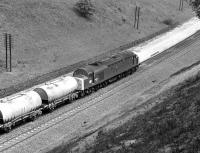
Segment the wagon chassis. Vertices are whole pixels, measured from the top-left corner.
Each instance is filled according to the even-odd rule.
[[[11,121],[7,122],[8,123],[2,124],[0,126],[0,130],[3,130],[5,132],[10,132],[10,131],[12,128],[13,127],[18,124],[23,123],[24,123],[28,120],[30,121],[34,121],[35,119],[41,115],[42,115],[42,108],[38,108],[40,109],[33,110],[30,112],[16,118]]]

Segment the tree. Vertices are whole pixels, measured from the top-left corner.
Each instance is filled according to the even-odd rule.
[[[190,3],[191,4],[193,9],[198,17],[200,18],[200,0],[191,0]]]
[[[74,7],[78,13],[84,17],[88,17],[92,16],[95,12],[95,8],[93,4],[92,5],[91,0],[79,0],[75,5],[75,7]]]

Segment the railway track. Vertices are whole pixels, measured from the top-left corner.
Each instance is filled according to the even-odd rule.
[[[148,65],[154,60],[154,59],[159,57],[160,58],[153,63],[155,64],[160,64],[158,63],[165,61],[163,60],[167,60],[170,57],[178,53],[183,51],[183,50],[187,49],[187,47],[192,45],[194,44],[196,48],[199,44],[200,46],[200,42],[196,42],[200,40],[200,31],[199,31],[192,36],[188,38],[182,42],[179,43],[171,48],[170,48],[164,52],[160,54],[159,54],[155,57],[152,58],[145,62],[147,66]],[[190,52],[190,50],[188,50],[185,54],[188,52]],[[174,51],[171,50],[173,49]],[[163,56],[164,55],[166,56]]]
[[[149,66],[148,65],[152,66],[152,64],[157,64],[170,58],[170,62],[172,62],[176,60],[176,59],[177,58],[172,56],[179,53],[181,53],[181,57],[182,56],[192,51],[191,49],[187,49],[188,46],[193,45],[193,47],[195,47],[199,46],[200,42],[199,43],[200,36],[200,32],[199,32],[194,35],[186,40],[184,42],[180,43],[167,51],[160,54],[144,63],[143,64],[144,66],[137,72],[131,76],[124,79],[114,84],[115,88],[111,88],[107,91],[103,93],[92,98],[91,99],[89,95],[90,100],[82,105],[78,105],[73,109],[69,111],[60,113],[40,126],[36,126],[30,129],[29,128],[20,133],[17,133],[10,137],[10,134],[5,134],[0,137],[0,152],[5,151],[30,138],[58,124],[64,120],[65,120],[90,107],[107,99],[112,96],[133,85],[136,82],[133,82],[133,77],[135,77],[145,71],[148,70]],[[161,57],[164,56],[164,60],[159,58],[160,57]],[[74,103],[77,103],[81,100],[78,100],[78,101]],[[172,49],[176,50],[172,52]],[[183,43],[186,42],[187,40],[187,43]],[[109,88],[109,85],[108,87],[105,88]],[[154,60],[157,59],[159,60]]]

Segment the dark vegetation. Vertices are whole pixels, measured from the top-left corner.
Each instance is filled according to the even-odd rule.
[[[193,9],[198,17],[200,17],[200,0],[194,0],[189,3],[191,4]]]
[[[91,17],[95,12],[95,8],[91,1],[92,0],[80,0],[75,4],[74,9],[80,16],[87,18]]]
[[[198,153],[200,150],[200,71],[198,75],[193,77],[164,93],[165,97],[160,104],[156,106],[149,111],[144,114],[137,117],[131,120],[124,125],[112,131],[99,131],[96,142],[91,146],[88,145],[85,152],[88,153],[93,152],[97,152],[136,153]]]
[[[174,23],[173,19],[167,19],[163,21],[162,22],[162,23],[168,26],[170,26],[174,24]]]

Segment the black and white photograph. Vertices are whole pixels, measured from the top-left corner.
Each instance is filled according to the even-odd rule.
[[[200,0],[0,0],[0,153],[200,153]]]

